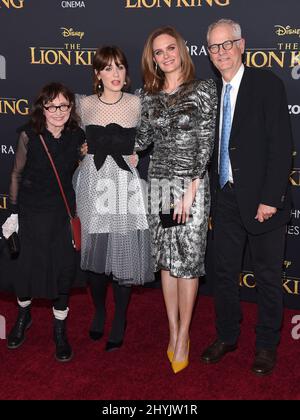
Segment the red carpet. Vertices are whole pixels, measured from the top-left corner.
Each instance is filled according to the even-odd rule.
[[[296,311],[286,310],[281,344],[279,349],[278,364],[272,376],[262,378],[256,377],[250,371],[255,340],[254,329],[256,314],[256,305],[243,302],[244,318],[238,351],[229,355],[217,365],[207,366],[199,362],[199,354],[214,337],[214,318],[212,297],[200,297],[196,309],[191,332],[191,350],[189,367],[177,375],[173,374],[165,353],[167,345],[167,324],[161,291],[157,289],[136,289],[133,294],[129,310],[126,340],[121,350],[110,353],[104,353],[104,345],[111,322],[112,310],[108,310],[108,317],[104,339],[99,342],[91,342],[87,333],[92,315],[92,309],[89,296],[85,292],[79,291],[72,296],[69,324],[69,336],[75,355],[71,363],[61,364],[56,362],[53,355],[54,349],[52,338],[52,319],[50,307],[39,301],[35,302],[32,313],[33,317],[33,324],[22,347],[16,350],[7,350],[5,340],[0,340],[0,400],[25,399],[101,400],[110,399],[180,400],[191,399],[300,399],[300,341],[293,340],[291,336],[291,320]],[[10,329],[15,318],[16,310],[13,299],[7,295],[0,295],[0,313],[7,318],[7,330]],[[111,290],[107,301],[112,308]]]

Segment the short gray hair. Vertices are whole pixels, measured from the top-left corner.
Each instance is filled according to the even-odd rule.
[[[241,27],[239,23],[234,21],[230,19],[221,19],[209,25],[207,32],[207,42],[209,39],[210,34],[217,26],[222,25],[227,25],[231,26],[234,34],[237,38],[241,38],[242,36],[242,32]]]

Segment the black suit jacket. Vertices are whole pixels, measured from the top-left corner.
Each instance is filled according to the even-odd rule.
[[[292,162],[292,137],[285,89],[281,79],[268,70],[246,68],[241,81],[234,113],[229,144],[229,150],[236,196],[242,220],[247,231],[253,234],[258,234],[272,230],[287,223],[290,217],[291,207],[291,196],[289,182],[289,178]],[[213,221],[217,210],[217,192],[219,179],[218,172],[220,101],[219,105],[215,146],[212,160],[211,173],[212,201],[212,215]],[[279,210],[273,217],[262,223],[254,219],[260,203],[275,207]],[[218,80],[217,85],[220,98],[222,87],[222,80]]]

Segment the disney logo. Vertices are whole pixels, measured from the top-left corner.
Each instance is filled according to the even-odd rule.
[[[275,33],[280,36],[289,35],[298,35],[300,38],[300,29],[292,28],[288,25],[289,26],[284,27],[280,25],[275,25],[275,28],[279,28],[275,30]]]
[[[74,29],[72,28],[66,28],[62,27],[63,32],[62,33],[63,37],[67,38],[68,37],[79,37],[81,40],[85,34],[84,32],[74,31]]]

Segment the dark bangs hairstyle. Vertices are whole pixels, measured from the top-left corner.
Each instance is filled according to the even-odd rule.
[[[126,70],[126,85],[121,89],[124,91],[128,90],[130,86],[130,80],[128,72],[128,63],[125,55],[119,47],[115,46],[102,46],[104,47],[99,47],[94,57],[93,62],[93,88],[94,92],[99,96],[101,96],[103,92],[104,87],[102,81],[100,81],[95,73],[99,73],[101,71],[113,61],[118,65],[123,64]]]
[[[74,130],[78,128],[79,118],[76,113],[75,102],[75,98],[74,93],[70,91],[68,87],[58,82],[51,82],[43,87],[37,96],[32,107],[30,117],[30,121],[34,131],[38,134],[43,133],[46,128],[46,119],[44,113],[44,105],[52,101],[60,94],[65,97],[68,102],[72,105],[71,111],[69,119],[65,124],[65,128],[70,130]]]
[[[189,53],[183,38],[177,30],[170,26],[166,26],[154,30],[148,37],[145,44],[142,56],[142,71],[145,91],[151,93],[157,93],[163,89],[165,81],[165,74],[160,69],[158,65],[157,68],[154,62],[153,42],[158,36],[166,34],[174,38],[177,44],[181,60],[181,83],[186,83],[195,79],[195,67]]]

